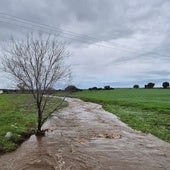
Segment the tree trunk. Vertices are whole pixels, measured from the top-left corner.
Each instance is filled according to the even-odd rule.
[[[36,136],[44,136],[45,135],[45,131],[41,130],[42,124],[42,113],[40,108],[38,108],[38,124],[36,134]]]

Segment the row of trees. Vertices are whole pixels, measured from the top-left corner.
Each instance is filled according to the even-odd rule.
[[[115,89],[109,86],[104,86],[104,88],[100,88],[96,87],[89,88],[90,92],[92,90],[110,90]]]
[[[71,86],[67,86],[64,90],[66,92],[70,93],[80,91],[82,91],[82,89],[80,89],[73,85],[69,85]],[[99,87],[99,88],[95,86],[96,87],[92,87],[87,90],[93,91],[91,90],[112,90],[115,89],[109,86],[104,86],[103,88]],[[154,88],[155,85],[156,84],[151,82],[147,84],[143,87],[146,88],[150,89]],[[169,82],[163,82],[162,85],[162,87],[166,89],[167,88],[169,88]],[[139,85],[136,84],[132,87],[135,88],[137,88],[135,89],[139,88]]]
[[[154,88],[155,85],[156,84],[151,82],[147,84],[143,87],[145,88],[149,88],[148,89]],[[163,81],[162,86],[164,89],[169,88],[170,85],[169,82],[164,82]],[[139,85],[134,85],[133,88],[137,88],[135,89],[139,88]]]

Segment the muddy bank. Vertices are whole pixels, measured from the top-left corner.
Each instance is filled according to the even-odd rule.
[[[52,118],[44,125],[44,129],[49,129],[45,137],[39,138],[33,136],[19,147],[16,151],[0,156],[0,170],[63,170],[130,170],[166,170],[170,169],[170,144],[163,141],[151,135],[147,135],[133,130],[120,121],[113,115],[103,110],[100,105],[92,103],[84,102],[78,99],[67,99],[69,103],[69,107],[65,108],[59,113],[54,113]]]

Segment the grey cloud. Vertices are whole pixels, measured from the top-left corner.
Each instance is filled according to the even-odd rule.
[[[157,21],[159,22],[165,16],[162,16],[162,9],[167,8],[162,5],[168,1],[163,1],[159,0],[155,1],[118,1],[99,1],[93,1],[89,0],[85,1],[65,0],[64,2],[71,13],[79,22],[86,22],[86,24],[93,24],[93,28],[88,33],[92,35],[95,35],[98,39],[103,40],[108,40],[128,36],[138,31],[147,31],[153,28],[152,23]],[[158,21],[158,15],[161,18]],[[137,2],[135,6],[133,2]]]
[[[166,70],[160,70],[156,71],[157,70],[153,71],[147,71],[142,73],[147,74],[153,75],[160,76],[163,78],[167,77],[168,75],[170,78],[170,71]]]
[[[73,52],[73,55],[69,61],[72,65],[73,69],[73,73],[78,81],[83,85],[93,84],[97,82],[109,82],[110,79],[115,79],[116,82],[123,80],[128,81],[141,78],[148,76],[149,79],[164,76],[164,78],[169,77],[168,71],[170,58],[169,53],[170,39],[169,41],[170,31],[170,0],[121,0],[117,1],[95,0],[58,0],[54,1],[40,0],[27,0],[23,1],[19,0],[1,0],[0,12],[4,12],[8,14],[27,19],[31,21],[53,26],[56,26],[69,31],[71,31],[64,34],[65,30],[61,35],[65,36],[67,41],[72,41],[71,48]],[[19,37],[28,32],[32,29],[25,29],[6,23],[0,22],[0,40],[7,40],[11,34],[17,37]],[[3,16],[0,13],[0,19],[1,21]],[[46,29],[48,33],[51,30]],[[109,48],[105,48],[104,46],[109,46]],[[81,36],[78,34],[84,34]],[[93,37],[92,39],[88,37]]]
[[[3,1],[1,8],[4,11],[11,14],[35,21],[36,22],[45,23],[51,25],[62,26],[67,28],[76,26],[77,27],[81,27],[83,22],[86,26],[86,28],[90,27],[90,29],[78,28],[78,32],[87,34],[96,37],[93,41],[105,41],[122,37],[126,37],[131,35],[140,30],[147,27],[146,21],[152,16],[154,16],[153,20],[155,20],[157,16],[154,14],[160,15],[163,9],[160,7],[160,3],[163,4],[168,1],[159,1],[161,0],[153,1],[149,1],[149,2],[145,0],[141,1],[129,1],[125,0],[117,1],[110,1],[100,0],[102,1],[94,0],[78,0],[51,1],[39,0],[36,1],[30,0],[23,1],[15,0],[7,2]]]

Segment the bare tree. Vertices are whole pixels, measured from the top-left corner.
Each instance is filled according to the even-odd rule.
[[[17,41],[12,38],[9,46],[5,46],[3,63],[3,70],[6,72],[11,74],[16,80],[16,84],[24,84],[24,87],[28,89],[31,92],[35,102],[37,110],[37,118],[38,124],[37,131],[37,135],[43,134],[42,127],[44,123],[48,118],[58,107],[58,105],[51,111],[48,114],[44,115],[44,112],[49,101],[50,96],[46,96],[46,91],[51,88],[53,88],[54,84],[62,79],[67,77],[69,74],[68,69],[64,65],[65,56],[66,58],[69,54],[66,47],[66,43],[59,41],[56,36],[52,36],[50,35],[46,37],[42,35],[36,36],[32,34],[28,34],[25,39],[21,41]]]

